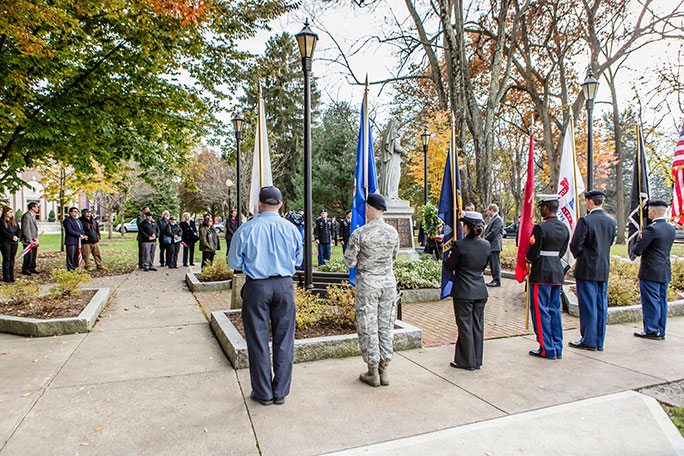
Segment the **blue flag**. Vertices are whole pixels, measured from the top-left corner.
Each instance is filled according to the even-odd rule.
[[[440,298],[443,299],[451,294],[454,277],[452,273],[445,268],[445,262],[448,258],[454,238],[454,223],[457,241],[463,237],[461,222],[457,220],[461,217],[461,187],[457,153],[452,136],[450,144],[450,152],[447,157],[439,203],[438,212],[438,216],[445,222],[442,255],[442,269],[441,292]],[[452,172],[455,177],[455,186],[452,180]],[[452,154],[454,158],[454,165],[452,171]],[[456,193],[454,198],[454,189],[455,187]]]
[[[367,91],[362,104],[361,115],[361,123],[359,132],[355,173],[355,187],[352,208],[351,229],[351,233],[366,223],[366,193],[371,194],[376,192],[378,188],[378,184],[371,132],[367,116]],[[356,268],[349,270],[349,280],[351,284],[355,286],[356,272]],[[367,148],[363,146],[367,144]]]

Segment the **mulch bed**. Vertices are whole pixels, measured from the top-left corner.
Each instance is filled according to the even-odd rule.
[[[356,330],[355,327],[343,326],[337,325],[331,322],[325,321],[320,321],[314,326],[307,328],[296,328],[295,333],[295,339],[306,339],[320,337],[351,334],[356,334]],[[242,321],[241,314],[228,314],[228,318],[242,336],[244,339],[245,337],[244,329]],[[271,340],[271,336],[269,336],[269,340]]]
[[[54,297],[46,296],[33,298],[25,303],[19,304],[0,302],[0,315],[24,317],[42,319],[47,319],[77,317],[89,303],[97,291],[95,290],[87,290],[72,296],[66,297]]]
[[[233,277],[229,276],[219,277],[218,278],[214,277],[210,278],[204,278],[202,274],[195,274],[196,278],[201,282],[211,282],[226,281],[231,279]]]

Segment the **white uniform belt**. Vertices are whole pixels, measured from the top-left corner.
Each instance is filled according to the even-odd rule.
[[[560,252],[558,251],[547,251],[544,250],[540,251],[540,256],[554,257],[558,257]]]

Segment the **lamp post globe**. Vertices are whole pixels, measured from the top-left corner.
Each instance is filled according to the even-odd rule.
[[[318,35],[311,30],[307,19],[302,30],[296,36],[302,60],[302,67],[304,79],[304,174],[304,203],[305,209],[304,230],[304,285],[306,289],[313,289],[312,266],[312,170],[311,147],[311,95],[310,74],[312,67],[312,59],[318,39]]]
[[[240,226],[241,220],[242,201],[241,198],[241,178],[240,165],[241,161],[240,152],[240,144],[242,136],[242,131],[245,121],[239,114],[236,114],[232,121],[234,128],[236,140],[236,148],[237,152],[236,159],[236,194],[237,216],[237,225]]]
[[[587,144],[587,189],[592,191],[593,187],[593,117],[594,99],[598,90],[599,82],[594,77],[592,70],[590,69],[585,81],[581,85],[583,95],[586,101],[588,133]]]

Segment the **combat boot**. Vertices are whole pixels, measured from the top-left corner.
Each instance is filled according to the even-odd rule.
[[[389,365],[389,361],[380,361],[379,366],[379,371],[380,381],[381,385],[386,386],[390,385],[389,384],[389,376],[388,371]]]
[[[368,364],[368,371],[364,372],[359,375],[359,379],[363,382],[371,386],[376,387],[380,386],[380,379],[378,371],[378,364]]]

